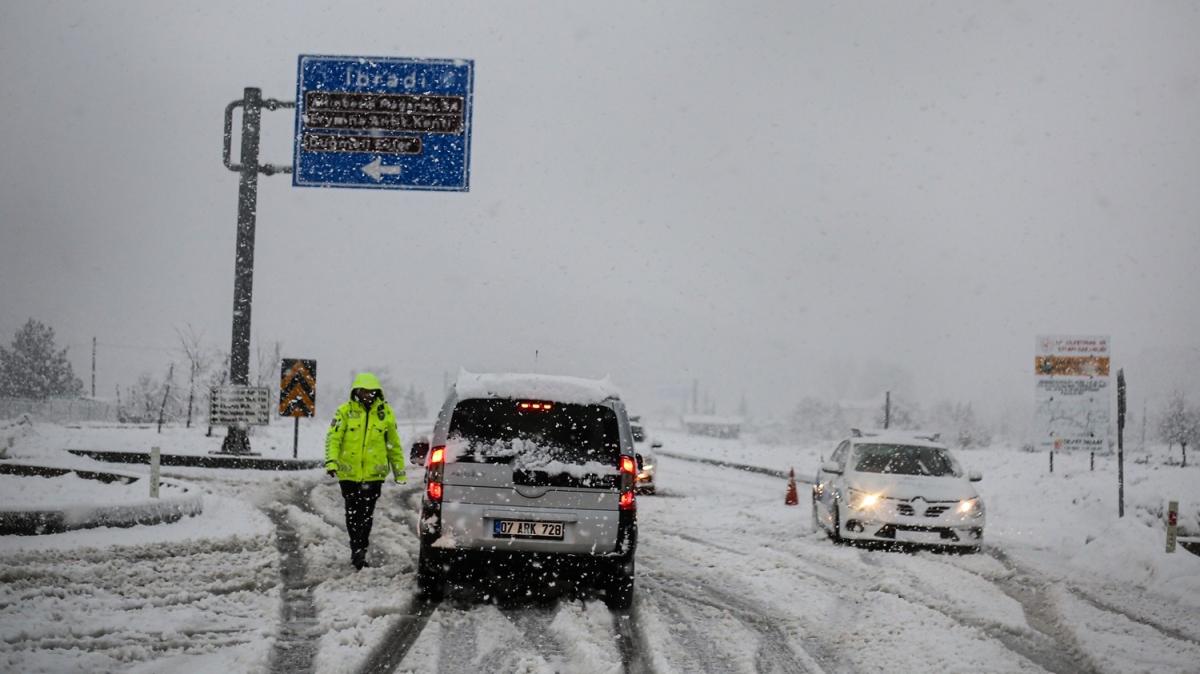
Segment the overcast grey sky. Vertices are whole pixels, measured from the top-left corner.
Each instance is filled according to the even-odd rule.
[[[253,326],[256,341],[283,340],[284,355],[319,359],[324,394],[342,396],[352,367],[383,365],[437,397],[446,370],[532,370],[612,378],[638,407],[679,403],[697,377],[729,413],[743,392],[754,409],[782,413],[805,394],[855,395],[865,386],[845,385],[870,362],[908,371],[923,401],[1030,396],[1034,336],[1043,333],[1111,334],[1117,365],[1154,353],[1200,354],[1200,5],[1192,2],[820,3],[803,2],[505,3],[354,3],[11,2],[0,4],[0,71],[7,102],[0,138],[0,343],[32,316],[53,326],[86,381],[93,334],[101,343],[99,394],[164,368],[178,328],[191,322],[215,348],[229,345],[237,177],[221,164],[222,110],[249,85],[270,97],[293,98],[299,53],[474,59],[476,69],[470,193],[294,188],[286,175],[260,179]],[[264,161],[291,163],[292,114],[264,112]],[[1181,369],[1160,366],[1156,386],[1168,386]]]

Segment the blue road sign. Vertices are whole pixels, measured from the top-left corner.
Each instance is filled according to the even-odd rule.
[[[473,77],[473,60],[458,60],[300,55],[298,70],[293,182],[295,186],[378,188],[453,191],[468,191]]]

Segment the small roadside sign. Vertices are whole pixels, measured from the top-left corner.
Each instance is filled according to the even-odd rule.
[[[289,417],[311,417],[315,415],[317,362],[313,359],[283,359],[281,367],[280,392],[278,411],[280,416]]]
[[[209,417],[211,425],[268,425],[270,417],[271,390],[267,387],[226,385],[212,387],[210,397],[210,408]]]
[[[470,60],[300,55],[298,67],[293,176],[294,186],[371,188],[452,191],[468,191],[474,63]]]

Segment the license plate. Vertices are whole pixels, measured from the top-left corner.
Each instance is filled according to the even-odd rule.
[[[563,522],[546,522],[498,519],[494,521],[493,530],[494,537],[563,539]]]
[[[896,540],[900,542],[906,542],[932,544],[937,544],[943,541],[940,532],[930,531],[916,531],[896,530]]]

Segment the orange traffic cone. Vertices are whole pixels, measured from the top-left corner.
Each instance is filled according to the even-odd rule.
[[[794,473],[794,468],[790,468],[789,473],[787,491],[785,499],[785,505],[790,506],[798,505],[799,500],[797,490]]]

